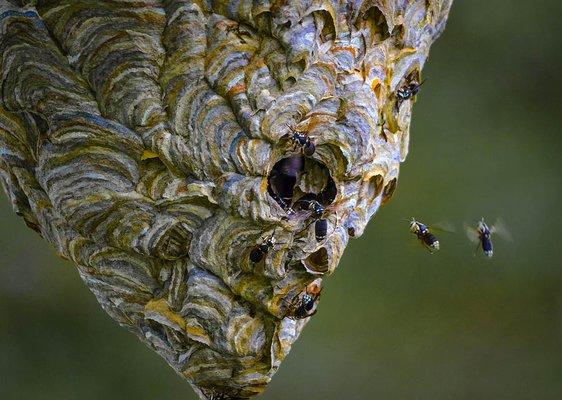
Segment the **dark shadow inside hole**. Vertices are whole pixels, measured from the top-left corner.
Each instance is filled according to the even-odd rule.
[[[420,83],[421,83],[421,75],[419,70],[416,66],[407,76],[407,81],[410,82],[414,81]]]
[[[30,113],[33,119],[38,131],[41,136],[45,137],[49,129],[48,125],[47,120],[38,114],[34,113]]]
[[[153,335],[161,340],[166,341],[167,339],[166,331],[162,325],[152,320],[148,319],[147,319],[142,322],[141,321],[142,326],[142,330],[145,335],[149,333]]]
[[[324,206],[331,204],[335,199],[337,195],[337,190],[336,185],[327,168],[321,162],[298,155],[284,158],[277,162],[272,169],[268,178],[268,194],[284,209],[288,209],[298,201],[309,202],[313,199]]]
[[[398,179],[394,178],[384,187],[382,200],[381,205],[385,204],[389,201],[393,194],[396,188],[397,180]]]
[[[331,14],[325,10],[318,10],[313,13],[315,19],[320,19],[322,22],[322,30],[320,34],[323,40],[327,40],[334,39],[336,31],[335,24]]]
[[[384,179],[382,175],[378,174],[369,179],[368,187],[368,191],[367,196],[371,199],[375,200],[374,199],[379,196],[383,189],[383,185]]]
[[[380,9],[376,6],[372,6],[363,14],[363,19],[368,21],[372,24],[372,28],[373,32],[377,35],[377,41],[381,42],[385,40],[390,36],[389,27],[386,18]]]
[[[28,123],[30,129],[27,129],[28,139],[30,143],[35,143],[37,147],[37,150],[46,143],[50,143],[49,132],[50,127],[47,120],[41,115],[37,113],[24,111],[25,120],[27,125]]]
[[[316,251],[308,256],[305,261],[307,268],[315,272],[324,273],[328,272],[329,264],[329,259],[327,249],[322,247]]]
[[[298,67],[300,72],[302,73],[306,70],[307,66],[307,63],[306,56],[305,56],[299,60],[295,63]]]
[[[321,190],[320,196],[321,200],[319,201],[324,205],[328,205],[334,202],[335,199],[337,195],[337,189],[334,181],[331,176],[328,176],[327,182],[326,185],[322,191]]]
[[[252,16],[255,22],[254,24],[250,24],[253,29],[255,34],[258,34],[258,32],[269,32],[270,35],[273,17],[272,12],[268,10],[263,10],[257,9],[253,9],[257,12]]]
[[[403,25],[398,25],[394,26],[393,30],[390,34],[390,36],[403,40],[403,39],[405,35],[405,30]]]
[[[415,66],[406,74],[401,83],[401,86],[406,86],[412,83],[415,83],[420,84],[421,82],[421,75],[418,67],[416,66]]]
[[[288,20],[284,23],[280,25],[285,29],[290,29],[292,25],[292,21],[290,20]]]
[[[285,89],[285,90],[295,85],[296,83],[296,78],[292,76],[290,76],[286,78],[283,84],[283,89]]]
[[[257,9],[253,11],[253,17],[254,19],[258,17],[259,16],[271,16],[272,14],[270,10],[262,8],[262,9],[257,8]]]
[[[304,156],[292,156],[290,157],[284,158],[277,162],[272,169],[269,175],[268,182],[268,194],[284,209],[290,207],[293,198],[294,190],[297,180],[300,176],[304,168]]]

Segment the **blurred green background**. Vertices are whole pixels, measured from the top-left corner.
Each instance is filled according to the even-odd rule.
[[[423,76],[429,77],[415,107],[410,154],[402,169],[395,198],[375,216],[363,237],[351,243],[335,275],[326,281],[320,308],[263,396],[263,400],[320,399],[562,399],[562,349],[561,150],[560,107],[562,59],[559,0],[528,2],[500,0],[455,1],[445,34],[435,45]],[[12,213],[4,196],[0,205],[0,399],[80,399],[196,399],[191,389],[154,353],[107,317],[69,263],[58,259],[50,248]],[[411,244],[404,219],[414,216],[426,222],[445,220],[474,222],[480,217],[503,217],[516,239],[512,244],[496,240],[496,254],[492,260],[473,256],[473,247],[461,233],[441,236],[442,250],[434,256]]]

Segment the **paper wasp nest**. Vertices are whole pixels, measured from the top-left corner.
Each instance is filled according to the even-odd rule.
[[[0,170],[4,187],[16,213],[55,247],[61,255],[74,261],[82,278],[108,314],[162,356],[180,374],[190,382],[202,399],[245,399],[262,392],[317,306],[323,277],[333,272],[350,238],[361,235],[370,217],[393,195],[400,163],[407,155],[412,99],[398,100],[397,91],[421,80],[420,72],[432,43],[443,30],[451,0],[301,0],[293,1],[117,0],[109,1],[71,0],[4,1],[0,2],[1,89],[0,120]]]

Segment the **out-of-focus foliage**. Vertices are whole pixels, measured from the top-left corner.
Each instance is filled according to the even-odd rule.
[[[562,394],[562,283],[559,204],[562,188],[559,175],[561,146],[558,99],[562,87],[558,73],[561,69],[559,36],[554,32],[560,6],[554,0],[538,4],[480,0],[454,3],[447,30],[434,47],[423,75],[429,77],[415,107],[410,153],[403,167],[394,200],[375,217],[362,238],[351,243],[336,274],[327,282],[321,307],[262,398],[270,400],[286,399],[289,392],[296,399],[397,399],[522,398],[558,399]],[[26,229],[3,201],[1,206],[0,333],[0,398],[83,399],[196,399],[190,388],[148,349],[114,324],[99,308],[94,298],[83,286],[72,266],[59,260],[45,244]],[[416,244],[411,246],[404,218],[414,216],[428,222],[446,219],[472,222],[483,215],[491,220],[501,215],[513,233],[515,243],[496,242],[496,256],[491,260],[472,256],[473,248],[461,233],[441,236],[441,253],[430,256]]]

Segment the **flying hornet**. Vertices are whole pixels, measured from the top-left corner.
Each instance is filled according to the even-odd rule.
[[[484,255],[490,259],[493,255],[493,244],[491,238],[492,234],[496,234],[508,240],[512,240],[509,232],[505,227],[503,223],[498,219],[495,224],[490,227],[485,223],[484,218],[481,219],[475,228],[465,225],[465,231],[470,241],[478,244],[476,248],[481,247]]]
[[[410,232],[416,235],[416,236],[424,247],[432,254],[440,249],[440,244],[436,236],[430,231],[432,228],[416,220],[412,217],[410,224]]]

